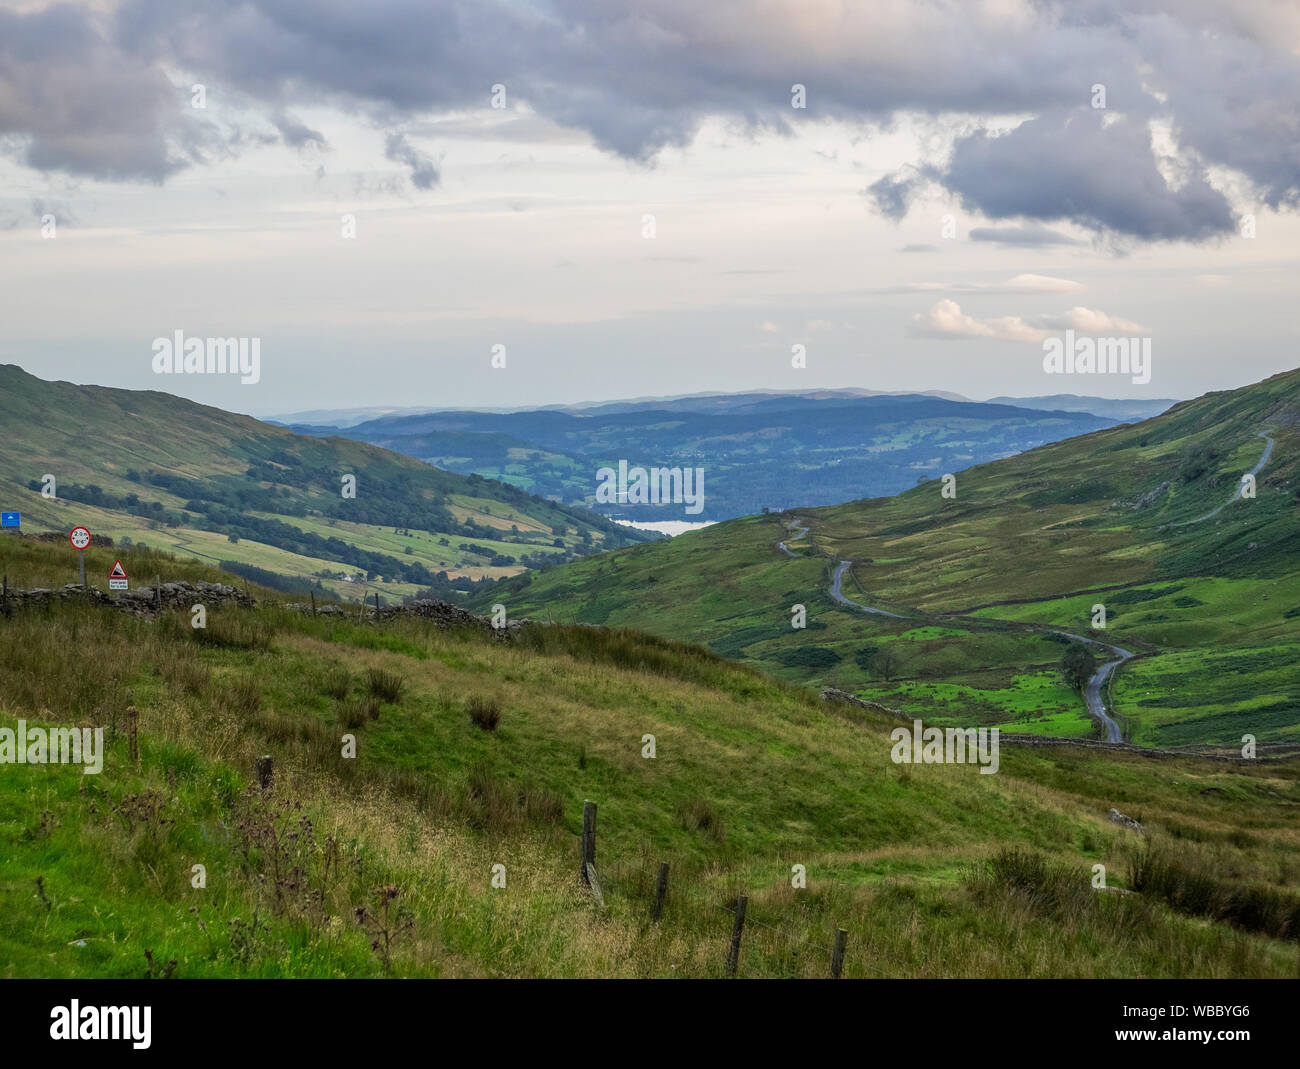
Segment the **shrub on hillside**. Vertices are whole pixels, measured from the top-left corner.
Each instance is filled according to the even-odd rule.
[[[340,701],[338,708],[338,715],[341,726],[351,730],[361,727],[367,722],[377,720],[380,712],[380,702],[374,695],[361,695],[348,700]]]
[[[369,668],[366,674],[367,687],[371,695],[385,701],[396,703],[400,701],[405,687],[405,680],[398,672],[377,668]]]
[[[1132,860],[1131,883],[1134,890],[1162,899],[1181,913],[1225,921],[1244,929],[1280,938],[1300,940],[1300,897],[1262,884],[1243,885],[1224,878],[1210,862],[1187,850],[1149,841]]]
[[[476,695],[468,699],[467,706],[470,719],[477,726],[486,732],[494,732],[498,727],[501,716],[501,704],[499,698]]]
[[[835,651],[824,647],[812,646],[801,646],[790,649],[778,652],[778,658],[786,667],[801,667],[828,668],[837,665],[842,659],[841,655]]]

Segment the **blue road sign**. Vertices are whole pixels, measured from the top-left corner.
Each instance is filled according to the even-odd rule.
[[[20,513],[16,512],[2,512],[0,515],[0,527],[20,527]]]

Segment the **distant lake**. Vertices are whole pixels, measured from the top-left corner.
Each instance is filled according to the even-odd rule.
[[[672,537],[690,531],[712,526],[716,521],[701,522],[679,521],[665,521],[649,522],[614,520],[618,524],[642,530],[654,531]]]

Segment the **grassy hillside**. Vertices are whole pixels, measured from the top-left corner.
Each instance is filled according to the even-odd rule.
[[[67,530],[80,523],[101,534],[217,564],[232,561],[253,569],[322,584],[337,595],[356,598],[367,586],[392,600],[424,589],[511,575],[529,567],[640,540],[642,535],[579,510],[558,506],[504,484],[439,470],[383,449],[338,438],[317,439],[162,393],[119,390],[42,381],[11,365],[0,365],[0,509],[22,512],[25,530]],[[343,476],[355,476],[355,497],[343,497]],[[42,495],[46,474],[54,476],[55,498]]]
[[[374,623],[293,615],[279,608],[213,608],[205,630],[192,630],[188,614],[143,621],[111,610],[64,605],[0,618],[0,721],[107,727],[105,770],[96,777],[69,766],[7,765],[0,779],[0,976],[720,976],[736,894],[750,897],[740,976],[825,976],[833,929],[850,931],[845,976],[1295,976],[1300,912],[1300,776],[1296,761],[1232,764],[1187,757],[1158,763],[1130,753],[1003,747],[998,775],[959,765],[894,765],[887,720],[839,706],[703,651],[632,633],[582,627],[525,627],[506,640],[479,626],[442,631],[419,619]],[[576,847],[584,798],[599,803],[597,862],[606,909],[578,887]],[[671,864],[668,905],[658,925],[648,920],[659,862]],[[275,765],[269,793],[251,784],[254,759],[268,753]],[[138,710],[140,759],[128,756],[127,707]],[[1113,806],[1145,823],[1145,836],[1108,821]],[[1090,886],[1095,865],[1105,865],[1107,885],[1139,894],[1101,893]],[[793,865],[806,867],[807,888],[792,888]],[[355,758],[342,757],[343,735],[356,736]],[[655,736],[656,757],[644,758],[645,735]]]
[[[1181,404],[1156,418],[1071,439],[957,473],[955,498],[943,497],[941,480],[927,482],[895,497],[733,521],[674,539],[508,581],[483,598],[506,603],[512,615],[633,627],[709,647],[793,681],[834,685],[900,708],[960,723],[983,723],[1068,737],[1092,732],[1081,698],[1059,681],[1060,641],[1021,625],[1051,625],[1086,634],[1097,603],[1106,606],[1105,639],[1145,654],[1120,670],[1110,692],[1133,741],[1164,745],[1238,742],[1246,732],[1274,742],[1300,738],[1300,673],[1294,668],[1300,636],[1300,371]],[[873,617],[832,601],[827,594],[834,561],[852,561],[843,583],[846,597],[917,619]],[[1261,432],[1274,441],[1253,500],[1231,500],[1242,475],[1258,465],[1269,445]],[[792,629],[792,605],[806,606],[808,627]],[[800,540],[791,536],[801,523],[811,532]]]

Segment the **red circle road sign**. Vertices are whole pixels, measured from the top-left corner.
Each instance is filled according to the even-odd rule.
[[[83,526],[78,526],[73,528],[69,535],[69,540],[72,546],[79,550],[83,550],[88,547],[91,541],[91,534],[89,530]]]

